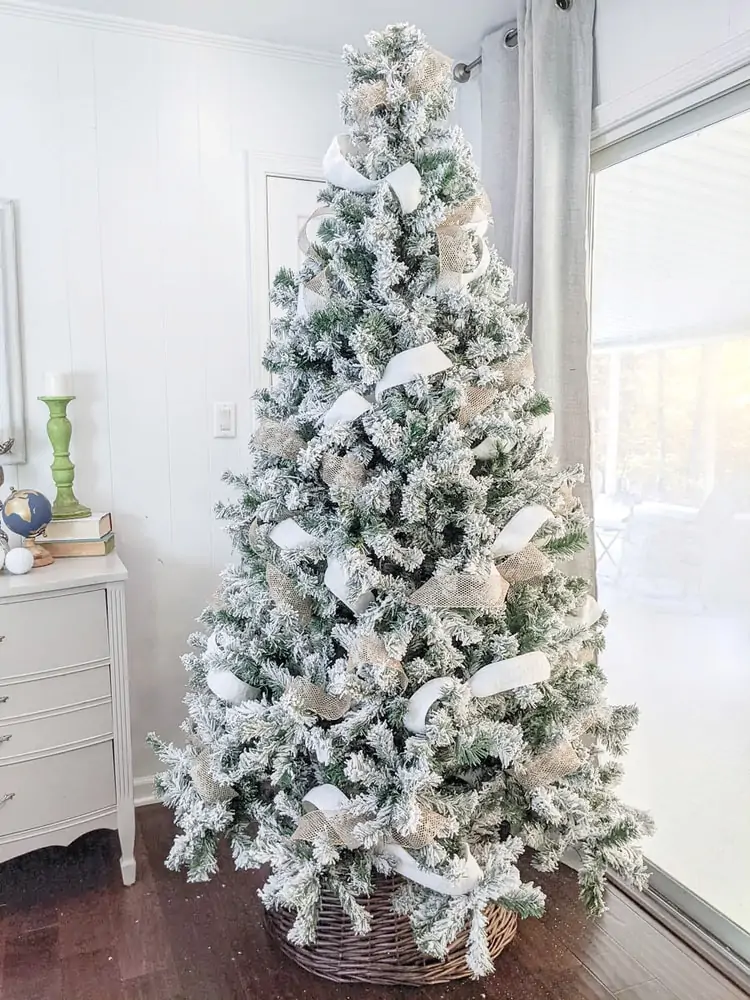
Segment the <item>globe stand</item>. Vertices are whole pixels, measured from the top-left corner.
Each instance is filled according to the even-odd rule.
[[[52,506],[54,520],[89,517],[92,511],[78,501],[73,491],[74,473],[74,465],[70,459],[69,449],[72,432],[71,424],[66,412],[68,405],[76,396],[41,396],[37,398],[48,406],[50,415],[47,425],[47,433],[53,449],[54,458],[51,467],[52,476],[57,491],[55,500]]]
[[[34,538],[29,538],[24,542],[24,546],[29,549],[34,558],[33,568],[37,568],[47,566],[55,562],[54,558],[49,551],[37,543]]]

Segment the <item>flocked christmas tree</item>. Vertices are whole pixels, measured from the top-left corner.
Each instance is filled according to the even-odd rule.
[[[313,942],[321,885],[334,889],[357,934],[367,933],[370,918],[358,902],[381,872],[405,876],[393,904],[410,917],[418,947],[438,957],[469,919],[469,965],[477,976],[491,970],[482,916],[493,902],[531,917],[543,911],[543,893],[520,877],[517,861],[526,847],[539,870],[552,870],[570,847],[579,852],[581,893],[592,913],[601,909],[607,867],[640,884],[645,872],[636,840],[649,829],[648,817],[620,803],[613,790],[622,772],[616,761],[637,718],[634,707],[608,707],[595,654],[603,645],[603,617],[584,580],[565,575],[558,566],[587,542],[586,521],[571,489],[578,473],[557,468],[550,455],[550,401],[535,390],[524,308],[509,302],[511,273],[486,242],[489,207],[463,134],[447,123],[454,97],[448,60],[429,49],[417,29],[401,25],[371,36],[367,52],[345,51],[351,81],[341,103],[349,133],[334,140],[325,157],[320,207],[299,238],[307,259],[299,276],[284,270],[275,279],[273,299],[282,309],[264,358],[274,384],[259,394],[249,472],[228,477],[239,498],[220,508],[240,559],[224,573],[218,603],[201,616],[205,631],[191,637],[186,748],[153,742],[169,769],[157,781],[181,828],[167,863],[199,881],[215,873],[217,841],[228,838],[238,867],[271,866],[262,903],[297,911],[291,938],[299,945]]]

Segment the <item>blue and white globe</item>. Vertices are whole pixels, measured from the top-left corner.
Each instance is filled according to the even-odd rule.
[[[14,491],[2,504],[2,519],[9,530],[24,538],[32,538],[43,532],[52,519],[52,509],[50,501],[39,491],[28,489]]]

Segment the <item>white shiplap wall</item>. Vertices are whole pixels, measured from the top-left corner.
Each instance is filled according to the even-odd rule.
[[[154,760],[143,739],[150,729],[171,735],[183,716],[184,671],[178,659],[196,617],[211,596],[230,549],[211,517],[212,503],[227,494],[219,479],[225,467],[243,468],[250,415],[251,351],[246,152],[319,158],[338,124],[337,95],[343,77],[336,61],[242,42],[113,22],[12,12],[10,3],[0,3],[0,196],[18,200],[29,458],[29,465],[8,471],[8,480],[52,492],[44,406],[37,401],[45,370],[72,370],[77,398],[71,407],[77,494],[93,508],[114,510],[119,551],[130,572],[128,603],[136,778],[154,772]],[[238,403],[238,438],[212,439],[212,401]]]

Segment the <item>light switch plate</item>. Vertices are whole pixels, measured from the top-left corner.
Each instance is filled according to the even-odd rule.
[[[232,402],[214,402],[214,438],[234,438],[236,435],[236,404]]]

